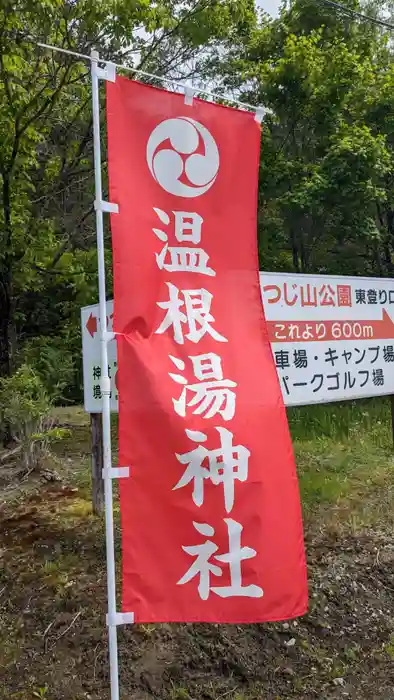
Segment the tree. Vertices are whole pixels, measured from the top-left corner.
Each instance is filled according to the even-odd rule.
[[[40,335],[66,334],[69,339],[70,325],[77,326],[78,305],[91,300],[94,293],[95,274],[94,229],[92,222],[93,182],[90,78],[87,64],[67,55],[48,52],[36,46],[35,39],[88,55],[93,46],[100,49],[101,56],[128,65],[156,71],[161,75],[195,74],[209,53],[210,46],[236,29],[254,21],[253,3],[249,0],[200,0],[184,2],[165,0],[152,4],[147,0],[132,4],[126,0],[103,0],[94,4],[89,0],[3,0],[0,12],[0,375],[10,375],[24,342]]]
[[[213,64],[215,71],[221,70],[229,86],[240,89],[246,100],[269,107],[270,111],[263,128],[259,198],[260,245],[264,252],[262,263],[265,268],[293,269],[299,271],[389,274],[392,270],[393,245],[390,195],[393,167],[390,91],[392,80],[392,53],[385,34],[378,28],[337,13],[323,4],[317,6],[309,0],[296,0],[289,11],[283,11],[279,19],[272,22],[263,16],[258,27],[250,35],[246,44],[231,47],[224,61]]]

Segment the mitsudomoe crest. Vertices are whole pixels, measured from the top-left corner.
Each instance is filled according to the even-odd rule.
[[[177,117],[162,121],[152,132],[148,141],[146,154],[148,166],[152,175],[158,184],[167,192],[176,196],[191,198],[197,197],[207,192],[215,182],[219,167],[219,152],[215,141],[208,129],[198,122],[188,117]]]

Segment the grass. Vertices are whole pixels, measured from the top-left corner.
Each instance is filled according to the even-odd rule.
[[[296,459],[304,516],[308,524],[323,519],[355,528],[377,522],[379,518],[392,519],[391,509],[394,515],[394,495],[393,491],[394,457],[391,421],[390,398],[384,398],[288,409],[288,417]],[[59,457],[68,459],[70,466],[68,472],[74,485],[78,487],[78,494],[64,512],[64,516],[91,519],[90,492],[90,474],[88,416],[79,408],[56,409],[56,418],[61,423],[73,426],[72,436],[59,442],[56,451]],[[117,417],[113,416],[113,449],[115,462],[117,443]],[[114,509],[115,517],[119,517],[119,506],[115,497]]]
[[[394,635],[392,635],[389,642],[386,645],[385,643],[384,649],[385,651],[394,662]]]
[[[288,409],[288,416],[295,454],[305,523],[307,527],[329,525],[336,529],[346,527],[353,531],[366,526],[372,526],[382,521],[394,524],[394,457],[391,421],[390,397],[375,399]],[[83,520],[86,524],[94,522],[90,501],[90,456],[89,417],[79,408],[60,408],[55,410],[55,418],[61,424],[72,427],[72,436],[59,441],[55,448],[56,457],[66,465],[66,479],[79,490],[62,510],[62,517],[76,523]],[[117,415],[112,415],[112,442],[115,463],[117,446]],[[118,526],[119,516],[119,505],[117,497],[117,483],[115,483],[114,515]]]
[[[394,465],[393,439],[391,429],[390,400],[383,398],[360,402],[351,402],[293,409],[289,409],[289,421],[295,452],[304,514],[307,520],[316,520],[324,510],[341,524],[366,525],[393,517],[390,512],[394,510],[394,494],[393,487]]]
[[[352,401],[336,404],[327,404],[288,409],[288,418],[293,440],[298,441],[319,441],[324,438],[339,441],[347,441],[361,435],[383,447],[392,447],[390,399],[386,397],[382,398],[359,401]]]

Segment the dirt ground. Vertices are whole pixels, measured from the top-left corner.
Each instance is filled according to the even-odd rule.
[[[346,504],[340,497],[306,515],[306,535],[311,607],[306,617],[286,623],[241,626],[197,625],[154,625],[129,626],[119,629],[121,696],[124,700],[147,700],[152,698],[192,700],[263,700],[349,698],[356,700],[394,700],[394,548],[392,521],[382,515],[381,504],[393,490],[393,460],[386,448],[375,448],[374,459],[386,465],[383,475],[360,485],[376,504],[377,516],[360,519],[360,512],[347,491]],[[89,454],[88,431],[83,418],[74,419],[71,439],[58,446],[48,470],[24,480],[21,474],[10,481],[3,472],[0,485],[0,699],[101,700],[109,698],[106,619],[105,541],[102,521],[91,514],[89,490]],[[343,446],[344,459],[353,453],[351,441]]]

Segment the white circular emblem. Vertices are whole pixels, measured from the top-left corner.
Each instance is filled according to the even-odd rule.
[[[154,129],[148,140],[146,156],[150,172],[161,187],[169,193],[177,196],[190,198],[199,196],[207,192],[214,183],[219,169],[219,152],[215,141],[209,131],[200,123],[188,117],[178,117],[165,120]]]

